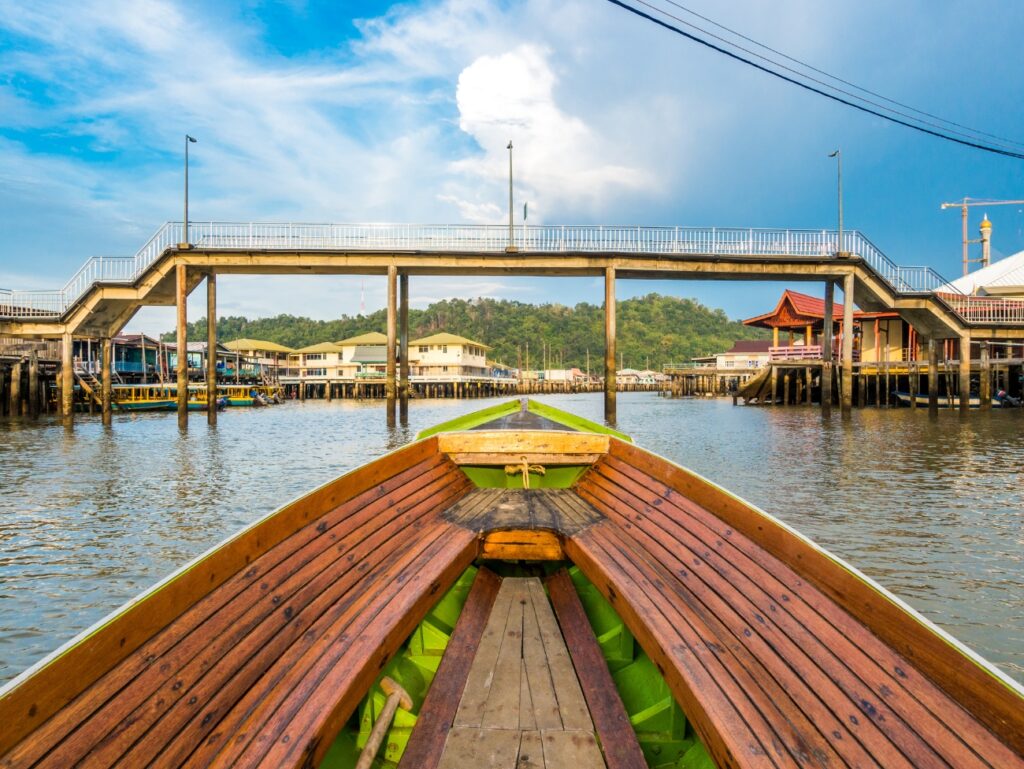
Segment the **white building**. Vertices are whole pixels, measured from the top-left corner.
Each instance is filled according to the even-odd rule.
[[[491,372],[486,359],[486,353],[491,348],[481,343],[453,334],[444,332],[414,340],[409,343],[410,379],[422,381],[455,381],[491,378]]]

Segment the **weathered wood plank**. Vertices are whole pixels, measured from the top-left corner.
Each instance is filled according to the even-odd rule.
[[[605,435],[577,432],[539,431],[534,432],[518,431],[469,431],[465,432],[443,433],[437,436],[439,450],[448,455],[465,453],[494,454],[505,456],[538,453],[557,455],[587,455],[607,453],[609,446],[609,436]]]
[[[545,762],[543,750],[543,744],[540,732],[533,731],[522,732],[516,769],[544,769],[548,766]],[[550,769],[556,769],[552,764]]]
[[[498,594],[501,582],[500,578],[488,569],[482,567],[478,572],[437,671],[420,711],[415,727],[399,764],[399,769],[433,769],[437,766],[463,694],[471,665],[476,654],[489,616]]]
[[[592,719],[608,769],[646,769],[647,765],[636,735],[614,683],[601,650],[568,572],[563,569],[548,579],[546,583],[552,604],[564,637]]]
[[[500,589],[511,594],[503,637],[495,663],[481,722],[482,727],[492,729],[519,729],[521,679],[523,662],[523,620],[525,597],[519,580],[505,579]]]
[[[552,532],[540,530],[530,531],[516,530],[514,531],[495,531],[485,535],[481,544],[481,559],[507,560],[558,561],[565,558],[560,536]]]
[[[561,729],[563,725],[560,710],[560,704],[552,676],[551,665],[537,619],[537,614],[545,610],[549,610],[546,598],[542,598],[544,602],[542,606],[536,606],[533,591],[526,589],[522,592],[528,602],[524,607],[524,621],[523,646],[524,666],[532,698],[533,721],[538,729]]]
[[[520,746],[520,732],[516,730],[483,729],[468,727],[456,727],[450,732],[440,764],[438,769],[517,769],[517,762]]]
[[[466,451],[449,453],[449,458],[457,465],[484,466],[518,465],[522,463],[524,457],[529,464],[546,466],[591,465],[604,455],[600,453],[560,453],[533,451],[529,451],[513,453],[505,452],[477,452]]]
[[[571,769],[603,769],[606,765],[594,734],[588,731],[550,731],[542,731],[542,738],[545,767],[565,767]]]

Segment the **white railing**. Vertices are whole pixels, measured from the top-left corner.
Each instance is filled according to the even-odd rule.
[[[188,239],[196,248],[218,250],[412,252],[460,253],[502,253],[511,245],[527,253],[612,253],[751,258],[835,258],[839,249],[835,231],[673,227],[533,225],[516,227],[511,244],[507,227],[500,225],[333,224],[190,222]],[[138,279],[168,249],[182,241],[182,223],[168,222],[131,258],[100,257],[91,259],[58,291],[0,291],[0,316],[43,319],[60,317],[96,282],[131,283]],[[1024,323],[1024,303],[1008,303],[998,308],[954,292],[947,281],[930,267],[900,267],[858,231],[843,232],[842,254],[860,257],[897,294],[932,294],[941,289],[946,306],[969,322],[998,323]]]
[[[1024,324],[1024,300],[1017,300],[986,296],[971,296],[959,294],[952,294],[945,291],[936,294],[951,310],[966,321],[973,324],[1012,325]]]
[[[775,346],[769,347],[769,360],[773,361],[784,360],[797,360],[810,359],[815,360],[822,359],[823,355],[823,348],[819,345],[795,345],[793,346]]]

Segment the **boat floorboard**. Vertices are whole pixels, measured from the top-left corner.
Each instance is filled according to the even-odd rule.
[[[604,769],[605,765],[596,737],[594,725],[564,641],[540,581],[535,578],[504,578],[468,674],[466,685],[438,765],[443,769],[511,769],[571,767],[578,769]]]

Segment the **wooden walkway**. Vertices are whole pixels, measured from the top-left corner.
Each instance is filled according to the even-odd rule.
[[[604,769],[605,765],[595,734],[595,729],[564,641],[540,581],[535,578],[505,578],[501,586],[470,671],[453,726],[446,741],[439,766],[443,769],[534,769],[562,767],[577,769]]]

